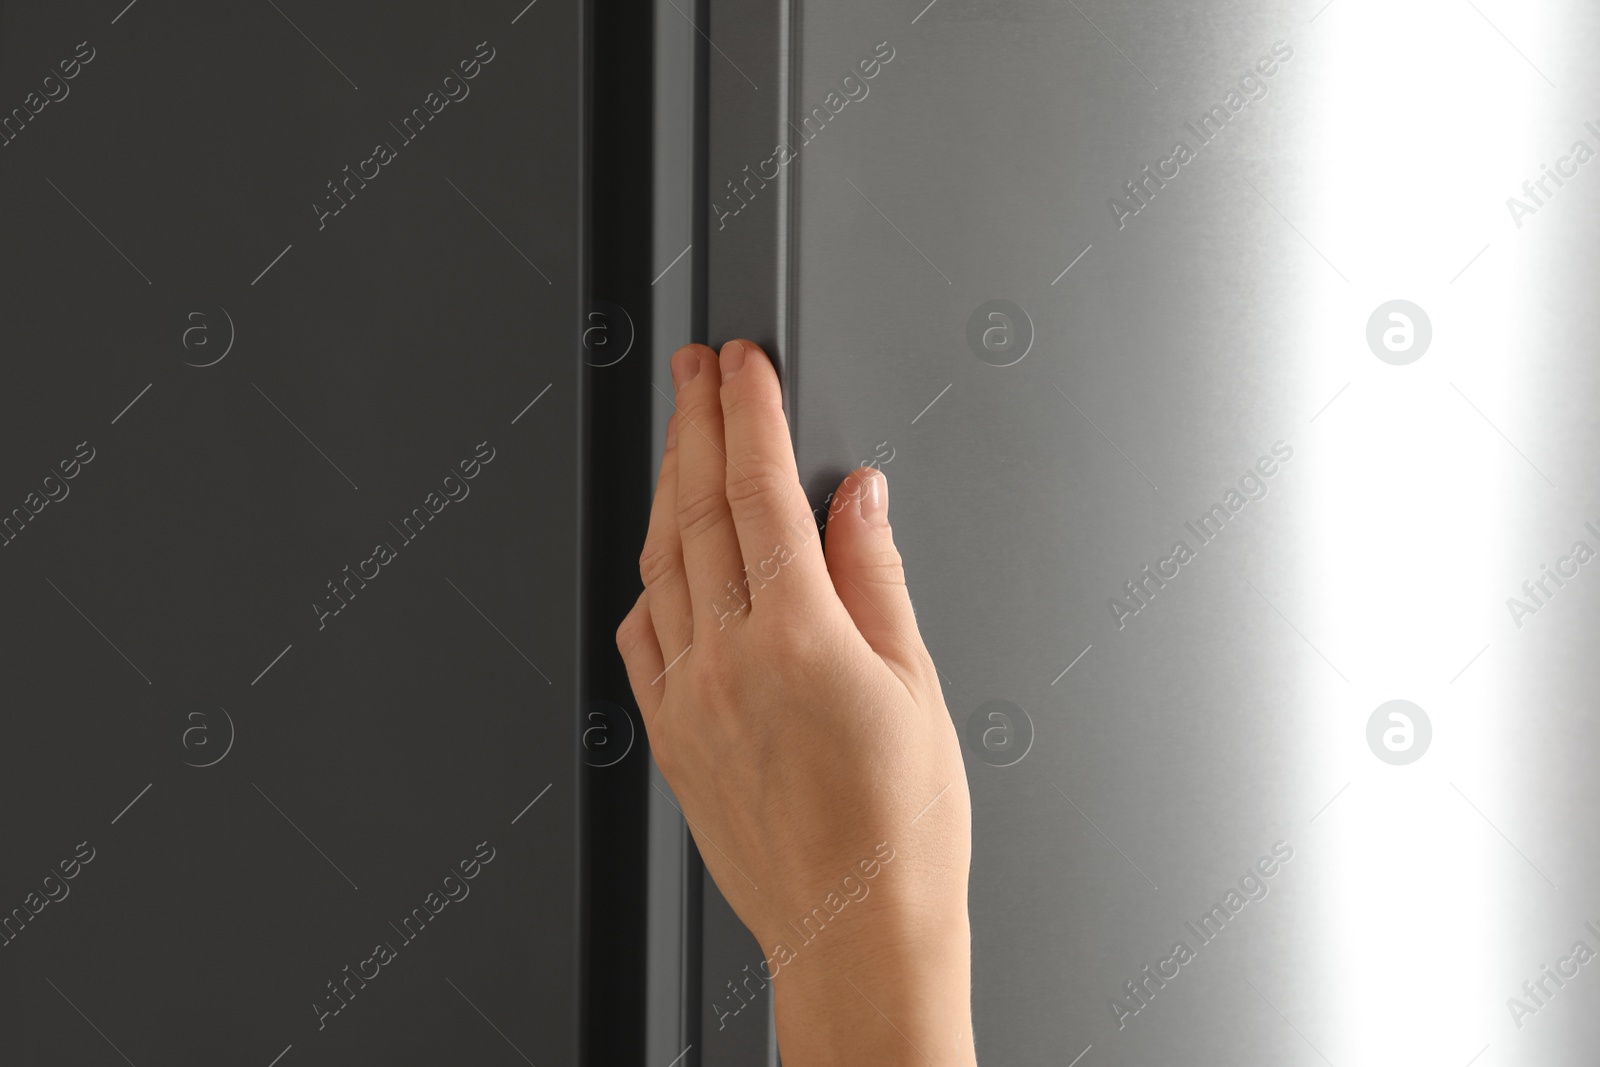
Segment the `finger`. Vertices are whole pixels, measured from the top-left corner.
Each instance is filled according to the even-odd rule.
[[[677,520],[695,634],[724,628],[731,619],[743,616],[748,594],[743,587],[741,557],[726,494],[726,469],[719,367],[716,353],[704,345],[693,345],[675,355],[693,375],[684,379],[676,400],[679,420],[677,487]]]
[[[887,491],[885,475],[873,468],[860,468],[845,478],[835,496],[826,527],[826,561],[836,592],[865,640],[908,685],[913,681],[939,689],[934,668],[920,635],[905,582],[902,561],[887,520]]]
[[[640,574],[649,595],[648,608],[660,646],[670,655],[676,655],[692,641],[691,607],[682,557],[677,518],[677,477],[678,457],[677,440],[680,418],[675,415],[668,422],[665,446],[644,547],[640,559]],[[679,357],[674,356],[675,368]]]
[[[641,593],[635,604],[616,631],[616,644],[622,656],[635,701],[648,728],[659,710],[665,687],[658,682],[664,672],[664,661],[649,608],[650,594],[647,590]]]
[[[828,588],[821,584],[826,567],[813,515],[799,480],[777,374],[769,358],[754,342],[733,340],[723,347],[720,363],[726,449],[726,493],[745,569],[753,594],[751,610]]]

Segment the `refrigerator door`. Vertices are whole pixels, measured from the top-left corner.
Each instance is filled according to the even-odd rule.
[[[1600,1039],[1592,962],[1600,947],[1600,723],[1594,713],[1600,538],[1595,287],[1600,278],[1599,11],[1591,4],[1432,3],[941,0],[869,5],[823,0],[757,5],[710,0],[706,253],[709,338],[751,335],[781,359],[804,483],[818,506],[853,466],[881,467],[920,622],[966,746],[976,822],[971,894],[977,1046],[984,1064],[1582,1064]],[[768,1009],[728,985],[765,953],[712,905],[706,907],[701,1064],[720,1066],[769,1060]]]

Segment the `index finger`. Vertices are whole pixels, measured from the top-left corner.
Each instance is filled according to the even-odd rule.
[[[721,357],[725,447],[727,452],[726,491],[741,554],[753,590],[752,613],[759,613],[762,606],[831,589],[812,511],[800,483],[776,369],[762,349],[749,340],[733,340],[724,345]]]

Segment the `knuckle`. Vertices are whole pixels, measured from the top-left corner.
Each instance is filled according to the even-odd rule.
[[[780,396],[775,389],[754,388],[744,384],[752,379],[741,378],[740,383],[725,386],[724,410],[730,419],[757,421],[773,421],[786,425],[787,419]]]
[[[633,607],[623,618],[616,629],[615,638],[618,648],[626,655],[636,649],[649,636],[653,636],[654,626],[650,615],[646,593],[641,593]]]
[[[728,580],[719,594],[706,600],[707,613],[710,621],[716,623],[716,631],[722,632],[744,620],[751,600],[747,582],[738,582]]]
[[[891,546],[875,550],[852,562],[855,572],[869,582],[875,585],[905,586],[906,582],[902,557],[896,548]]]
[[[638,638],[633,629],[631,614],[629,617],[624,619],[615,632],[614,639],[616,646],[626,660],[638,643]]]
[[[674,546],[662,539],[648,539],[640,556],[639,564],[640,576],[646,588],[655,587],[678,567],[679,555]]]
[[[684,387],[675,400],[678,415],[683,419],[685,426],[680,429],[680,437],[685,433],[698,435],[703,429],[718,425],[723,417],[721,396],[716,388],[701,388],[703,375]]]
[[[731,469],[725,492],[726,498],[731,506],[744,507],[748,505],[774,507],[782,500],[792,478],[788,469],[780,462],[768,458],[758,457],[740,462],[737,467]]]
[[[716,523],[723,515],[727,506],[727,499],[724,486],[716,482],[706,482],[685,487],[679,499],[677,511],[680,528],[688,535],[698,534]]]

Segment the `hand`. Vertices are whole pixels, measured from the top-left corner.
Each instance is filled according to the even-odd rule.
[[[759,346],[731,340],[718,355],[704,345],[685,346],[671,360],[677,396],[640,567],[646,588],[616,636],[658,765],[677,797],[709,873],[768,957],[758,970],[774,983],[780,1049],[787,1067],[839,1062],[973,1064],[967,886],[971,852],[970,801],[959,745],[931,658],[921,640],[887,517],[887,482],[879,470],[860,468],[844,479],[829,511],[825,554],[797,472],[775,370]]]

